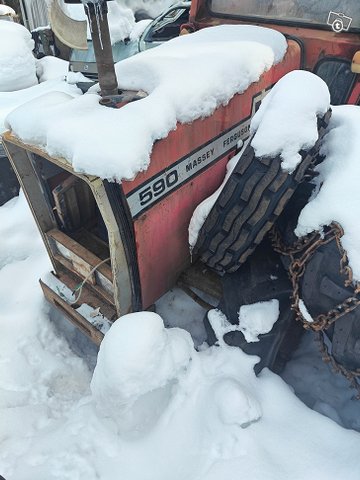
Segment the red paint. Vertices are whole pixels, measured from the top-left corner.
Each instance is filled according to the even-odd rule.
[[[188,243],[188,226],[193,212],[197,205],[220,185],[224,177],[226,164],[232,152],[155,205],[134,221],[134,225],[143,304],[143,309],[148,307],[173,286],[178,276],[190,262]],[[181,124],[164,139],[155,143],[152,154],[150,166],[146,172],[139,174],[132,182],[123,182],[123,190],[127,194],[163,169],[170,168],[172,164],[250,115],[253,96],[275,83],[289,71],[299,68],[300,58],[300,49],[295,42],[290,41],[288,51],[283,62],[265,73],[257,83],[252,84],[246,92],[233,98],[227,106],[218,108],[209,118],[195,121],[191,124]]]
[[[326,56],[336,56],[352,60],[354,53],[360,49],[360,37],[358,34],[342,32],[343,33],[336,33],[331,30],[319,30],[315,28],[307,28],[291,26],[286,26],[267,23],[265,18],[263,22],[242,21],[234,19],[226,19],[210,17],[205,5],[205,0],[193,0],[191,5],[190,16],[190,20],[194,25],[196,29],[200,29],[221,24],[253,24],[273,29],[281,32],[286,35],[291,35],[297,38],[303,42],[305,51],[305,69],[313,70],[318,60]]]
[[[152,304],[174,284],[178,275],[190,263],[187,228],[192,214],[197,205],[221,184],[229,154],[222,159],[147,211],[134,222],[143,305],[144,309]],[[132,182],[123,182],[123,190],[128,193],[165,168],[170,168],[173,163],[245,118],[250,114],[252,99],[254,95],[277,81],[288,72],[300,68],[301,51],[297,43],[289,41],[289,48],[284,61],[263,75],[260,80],[241,95],[236,95],[227,106],[218,108],[213,115],[203,120],[198,120],[189,125],[180,125],[164,139],[154,144],[150,167],[146,172],[138,175]],[[352,60],[354,53],[360,49],[360,35],[346,33],[336,34],[330,31],[274,25],[259,22],[257,25],[265,26],[300,39],[304,47],[304,68],[312,71],[320,59],[326,56],[335,56]],[[228,23],[251,23],[238,21],[212,18],[208,16],[204,0],[192,0],[190,15],[190,22],[198,29],[214,25]],[[356,82],[348,103],[358,103],[360,96],[360,83]]]
[[[358,81],[356,81],[351,94],[348,100],[348,104],[359,105],[360,103],[360,82]]]

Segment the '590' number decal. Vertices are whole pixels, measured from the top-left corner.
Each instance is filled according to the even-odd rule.
[[[140,204],[141,206],[145,206],[155,198],[161,196],[168,190],[172,188],[177,183],[179,179],[177,170],[173,170],[160,178],[159,178],[149,185],[143,189],[138,192]]]

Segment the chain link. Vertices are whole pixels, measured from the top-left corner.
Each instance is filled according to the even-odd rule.
[[[341,373],[350,383],[351,387],[357,390],[356,399],[360,400],[360,385],[359,381],[360,373],[360,369],[352,370],[346,368],[335,360],[335,358],[331,354],[325,342],[324,335],[325,334],[322,331],[316,332],[316,339],[319,345],[319,348],[324,362],[329,364],[336,373]]]
[[[329,227],[325,227],[323,233],[313,233],[302,238],[290,245],[285,245],[276,227],[271,228],[270,236],[274,250],[283,255],[288,256],[290,260],[289,273],[292,286],[292,303],[291,308],[296,312],[296,319],[302,322],[305,329],[316,332],[323,360],[331,364],[334,370],[343,374],[350,382],[352,387],[356,388],[358,392],[357,398],[360,399],[360,370],[352,371],[339,364],[335,359],[326,346],[324,340],[324,330],[328,329],[334,322],[348,313],[356,309],[360,304],[360,284],[353,281],[353,273],[349,263],[347,255],[341,243],[341,238],[344,233],[339,223],[333,222]],[[306,265],[318,248],[331,242],[335,240],[340,256],[340,272],[345,278],[344,283],[346,287],[352,287],[354,293],[342,302],[326,313],[318,315],[312,322],[305,319],[300,307],[300,279],[304,274]]]

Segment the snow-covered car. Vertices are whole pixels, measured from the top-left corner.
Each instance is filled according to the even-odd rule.
[[[73,72],[79,72],[91,80],[97,81],[98,73],[92,39],[87,41],[88,46],[87,50],[72,49],[70,53],[69,62],[69,69]],[[116,42],[112,47],[114,62],[116,63],[137,53],[138,53],[138,40],[133,41],[127,38],[127,40]]]

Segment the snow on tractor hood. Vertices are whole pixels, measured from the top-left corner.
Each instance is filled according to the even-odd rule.
[[[119,89],[144,90],[149,96],[118,109],[105,108],[99,104],[99,95],[90,93],[77,98],[52,93],[21,106],[7,117],[7,127],[24,142],[36,145],[46,150],[48,154],[64,158],[71,163],[76,171],[91,174],[111,180],[132,179],[139,172],[145,170],[149,164],[152,147],[155,141],[166,137],[170,131],[175,129],[177,122],[183,123],[211,115],[218,106],[226,103],[236,94],[244,91],[266,71],[282,60],[287,48],[286,38],[280,33],[263,27],[237,25],[224,25],[205,29],[190,35],[176,38],[163,45],[122,61],[116,65]],[[33,122],[35,111],[37,121]]]
[[[62,80],[56,79],[52,79],[18,91],[10,92],[0,92],[0,136],[4,133],[5,129],[4,122],[6,117],[9,113],[23,104],[30,101],[36,101],[36,99],[50,92],[62,93],[71,98],[80,95],[80,90],[75,85],[71,85]],[[59,60],[54,57],[43,57],[43,61],[50,59]]]

